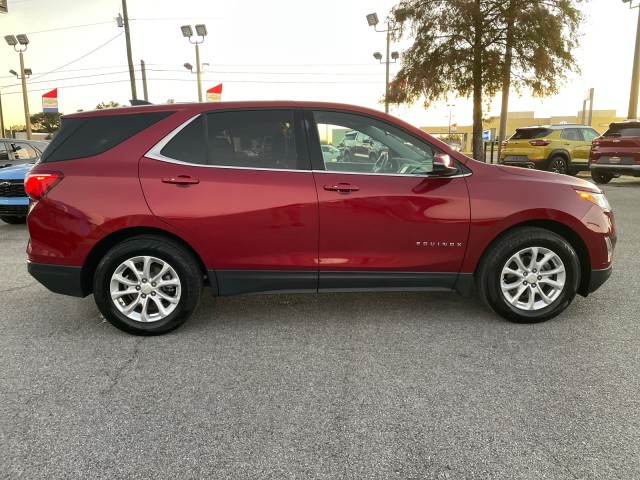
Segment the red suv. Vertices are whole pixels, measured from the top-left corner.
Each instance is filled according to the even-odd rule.
[[[606,132],[601,136],[593,140],[590,153],[589,163],[592,179],[597,183],[606,184],[614,177],[625,175],[640,177],[640,120],[627,120],[611,123]]]
[[[137,335],[163,334],[181,325],[195,310],[204,285],[215,295],[286,292],[320,292],[416,290],[456,291],[467,296],[474,286],[489,307],[508,320],[523,323],[540,322],[556,316],[570,304],[576,293],[586,296],[610,277],[616,234],[611,209],[602,191],[587,181],[538,171],[479,163],[464,156],[415,127],[377,111],[340,104],[293,102],[232,102],[143,106],[64,115],[61,129],[27,178],[25,188],[30,197],[28,270],[38,281],[54,292],[81,297],[93,293],[100,311],[115,327]],[[320,143],[348,129],[362,132],[383,145],[385,150],[375,162],[324,162]]]

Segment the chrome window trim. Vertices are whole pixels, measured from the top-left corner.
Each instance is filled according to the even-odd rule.
[[[183,129],[192,122],[198,118],[201,114],[197,114],[177,127],[151,148],[145,155],[145,157],[157,160],[180,164],[204,166],[204,165],[172,159],[161,154],[162,149]]]
[[[446,176],[441,176],[429,174],[412,174],[386,173],[364,172],[343,172],[339,171],[317,170],[313,170],[314,173],[328,174],[349,175],[361,175],[378,176],[401,177],[426,178],[441,178],[445,179],[460,178],[467,177],[472,175],[472,173],[465,173],[456,175]]]

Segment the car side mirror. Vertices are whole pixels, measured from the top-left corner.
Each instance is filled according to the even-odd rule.
[[[433,158],[433,173],[442,176],[450,176],[458,174],[461,171],[456,167],[455,163],[448,154],[442,153],[436,153]]]

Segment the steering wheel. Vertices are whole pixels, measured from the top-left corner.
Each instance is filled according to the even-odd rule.
[[[389,157],[388,151],[384,151],[380,153],[380,154],[372,169],[372,173],[386,173],[394,171],[397,169],[397,162]]]

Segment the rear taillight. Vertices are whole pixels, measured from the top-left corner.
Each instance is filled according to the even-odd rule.
[[[540,140],[533,140],[529,142],[532,146],[536,146],[538,147],[550,145],[551,141],[544,139]]]
[[[61,181],[63,177],[63,173],[45,173],[43,174],[27,174],[24,187],[27,194],[32,200],[39,200],[45,196],[51,189]]]

